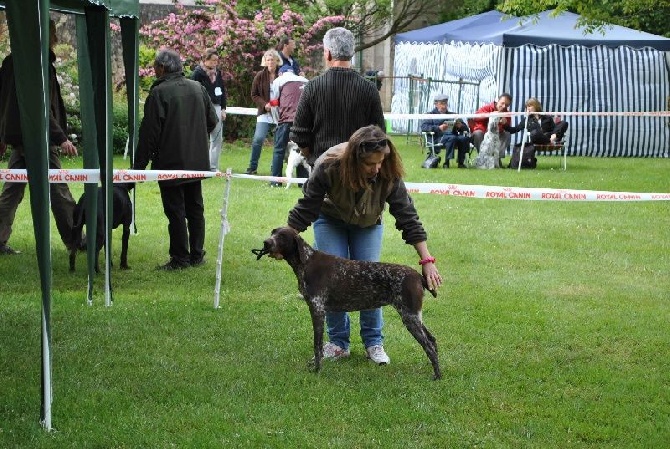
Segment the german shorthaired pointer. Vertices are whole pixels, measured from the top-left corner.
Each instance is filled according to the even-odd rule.
[[[367,310],[387,305],[393,305],[401,316],[402,322],[423,348],[432,364],[434,372],[434,379],[441,378],[436,340],[422,322],[422,310],[423,290],[428,287],[422,275],[408,266],[386,263],[350,260],[330,255],[314,249],[303,240],[296,231],[288,226],[272,230],[271,238],[265,239],[263,249],[252,250],[259,260],[264,254],[279,260],[284,259],[292,268],[298,280],[299,290],[309,307],[312,320],[314,336],[314,367],[316,372],[320,370],[323,353],[323,344],[324,322],[326,312],[353,311]],[[437,296],[435,290],[429,290],[433,296]]]

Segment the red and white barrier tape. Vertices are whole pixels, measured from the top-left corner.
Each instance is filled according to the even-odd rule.
[[[438,183],[418,183],[406,182],[406,186],[410,194],[423,193],[473,198],[560,201],[670,201],[670,193],[646,193],[537,188],[511,187]],[[228,177],[282,183],[304,183],[307,179],[239,174],[227,174],[222,172],[177,170],[173,171],[149,170],[113,170],[113,183],[159,181],[181,179],[200,179],[218,177]],[[100,179],[99,169],[75,169],[67,170],[49,169],[49,179],[50,183],[98,183]],[[25,169],[0,169],[0,182],[28,182],[28,177]]]
[[[174,170],[173,171],[151,170],[113,170],[113,182],[118,183],[156,181],[179,179],[198,178],[225,177],[226,173],[208,171],[204,172],[198,171]],[[100,171],[97,169],[49,169],[49,183],[96,183],[100,182]],[[24,183],[28,182],[27,169],[0,169],[0,182],[20,182]]]
[[[473,198],[558,201],[653,201],[670,200],[670,193],[643,193],[600,191],[563,189],[541,188],[508,187],[475,185],[467,185],[436,183],[405,183],[409,193],[424,193]]]

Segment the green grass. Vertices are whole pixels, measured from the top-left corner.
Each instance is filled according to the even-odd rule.
[[[28,195],[19,209],[10,243],[24,254],[0,259],[0,448],[221,448],[225,447],[312,448],[580,448],[584,447],[659,448],[670,442],[670,301],[670,202],[586,203],[489,200],[418,194],[413,197],[429,235],[429,246],[446,281],[437,298],[425,297],[424,320],[438,340],[444,379],[433,383],[429,361],[392,309],[385,310],[385,345],[392,364],[378,368],[365,360],[355,318],[352,327],[352,357],[345,362],[325,363],[319,375],[308,371],[312,334],[307,307],[298,297],[295,277],[286,263],[266,258],[256,261],[250,250],[260,247],[272,228],[282,224],[301,191],[269,188],[265,182],[233,178],[228,213],[230,232],[225,238],[220,309],[213,309],[217,245],[225,180],[205,180],[208,262],[204,266],[173,273],[156,272],[155,266],[167,260],[167,224],[162,211],[157,183],[137,185],[137,235],[130,238],[129,271],[112,270],[115,304],[104,307],[103,274],[96,276],[94,304],[87,306],[85,256],[80,255],[76,273],[69,273],[67,255],[52,223],[53,292],[52,326],[53,392],[53,433],[40,429],[40,294]],[[568,158],[568,171],[558,170],[558,157],[541,157],[537,171],[422,170],[419,146],[397,136],[410,181],[643,192],[670,192],[670,159]],[[416,252],[404,243],[387,215],[382,259],[418,267]],[[240,174],[247,166],[250,146],[226,144],[221,164]],[[271,155],[269,145],[261,156],[261,174],[268,174]],[[121,236],[118,230],[113,235],[114,262],[117,267]],[[75,198],[82,194],[82,185],[71,185]],[[116,168],[126,168],[128,162],[116,159]],[[81,159],[65,163],[80,168]],[[311,228],[304,236],[312,242]]]

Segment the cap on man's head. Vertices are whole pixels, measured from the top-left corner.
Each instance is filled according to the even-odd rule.
[[[444,94],[436,94],[434,98],[434,102],[437,102],[448,101],[448,96]]]
[[[280,74],[288,72],[292,72],[293,70],[294,69],[290,66],[286,65],[280,67],[278,73]]]

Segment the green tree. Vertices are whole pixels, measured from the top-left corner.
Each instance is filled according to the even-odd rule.
[[[250,18],[262,11],[267,9],[271,10],[276,14],[288,9],[295,11],[300,11],[305,23],[317,23],[321,18],[339,16],[344,17],[343,25],[351,30],[358,36],[359,40],[356,50],[359,51],[373,46],[399,33],[409,29],[425,16],[434,14],[438,7],[434,0],[288,0],[280,2],[265,0],[238,0],[236,10],[240,16]]]
[[[650,33],[670,37],[670,30],[667,25],[670,17],[670,0],[613,0],[607,1],[591,0],[505,0],[498,3],[498,9],[502,12],[519,16],[536,14],[549,9],[555,9],[557,13],[568,11],[581,15],[580,25],[590,32],[597,32],[604,31],[608,24],[615,24]]]

